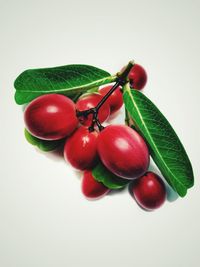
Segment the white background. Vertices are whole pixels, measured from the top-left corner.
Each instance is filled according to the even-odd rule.
[[[63,1],[22,1],[0,0],[0,13],[0,143],[0,267],[7,267],[75,267],[111,266],[164,267],[195,267],[199,266],[200,256],[199,250],[200,242],[200,216],[199,212],[200,194],[199,185],[200,165],[199,161],[200,137],[199,117],[200,37],[199,29],[200,19],[200,1],[189,0],[147,1],[126,0],[122,1]],[[80,189],[80,174],[74,170],[60,158],[40,152],[26,142],[23,133],[24,126],[22,108],[16,105],[13,98],[14,94],[13,81],[22,71],[28,68],[48,67],[76,63],[90,64],[114,73],[121,69],[131,58],[146,67],[149,78],[144,93],[154,101],[174,127],[185,147],[192,162],[195,175],[195,185],[184,199],[179,198],[175,201],[166,203],[162,208],[154,212],[146,212],[139,208],[126,190],[120,193],[112,194],[96,202],[87,201],[82,195]],[[123,123],[123,111],[115,121]]]

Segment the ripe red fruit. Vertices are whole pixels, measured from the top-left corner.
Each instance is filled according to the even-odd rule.
[[[123,104],[123,98],[122,94],[121,89],[119,86],[109,97],[106,101],[106,103],[108,103],[110,107],[110,110],[111,114],[115,112],[120,109]],[[103,96],[104,96],[111,90],[112,86],[113,85],[108,85],[110,86],[103,87],[99,89],[99,93]]]
[[[73,167],[78,169],[81,170],[89,169],[93,167],[97,161],[98,157],[97,150],[97,141],[98,133],[97,131],[89,132],[87,128],[83,126],[80,127],[80,128],[73,133],[73,135],[68,138],[65,145],[64,150],[64,155],[65,159],[69,161]]]
[[[105,186],[101,183],[95,180],[92,174],[92,171],[85,171],[83,176],[82,183],[82,192],[87,198],[92,199],[97,199],[104,196],[105,195],[111,190]]]
[[[135,180],[132,185],[132,190],[134,197],[138,204],[143,208],[147,210],[153,210],[159,208],[164,202],[166,198],[166,189],[164,183],[160,177],[156,174],[152,172],[147,172],[145,175]]]
[[[76,116],[75,105],[73,101],[65,96],[57,94],[46,94],[35,99],[26,107],[24,117],[25,123],[28,130],[32,135],[41,139],[48,140],[56,140],[61,139],[69,135],[74,131],[78,124],[78,120]]]
[[[135,64],[132,68],[130,72],[129,73],[128,77],[130,81],[131,88],[133,88],[139,90],[143,89],[147,81],[147,74],[145,70],[141,65]]]
[[[88,109],[96,107],[103,97],[100,94],[96,93],[91,93],[93,94],[88,94],[79,98],[76,104],[76,108],[79,112],[80,111],[88,110]],[[99,110],[98,116],[99,120],[101,123],[105,121],[108,117],[110,114],[110,108],[108,104],[106,103],[104,103]],[[78,118],[83,125],[90,126],[92,122],[92,114],[89,114],[87,118],[82,117],[82,116]]]
[[[110,125],[100,132],[98,139],[98,143],[97,147],[99,155],[104,165],[112,172],[118,176],[127,179],[134,179],[141,176],[146,172],[149,165],[149,154],[147,146],[144,141],[142,137],[134,130],[127,126],[123,125]]]

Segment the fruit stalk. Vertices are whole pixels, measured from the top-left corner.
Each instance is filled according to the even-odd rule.
[[[127,78],[130,71],[134,65],[135,64],[133,60],[129,62],[125,69],[118,73],[117,72],[117,77],[116,82],[110,90],[102,99],[95,108],[93,108],[83,111],[77,111],[77,117],[82,116],[86,117],[90,114],[93,114],[93,118],[91,126],[89,127],[89,131],[93,131],[94,129],[95,124],[97,125],[100,131],[104,128],[101,124],[98,119],[98,112],[101,107],[109,97],[119,86],[123,86],[128,82],[128,78]]]

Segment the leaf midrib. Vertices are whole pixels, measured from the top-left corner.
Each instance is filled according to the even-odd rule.
[[[131,93],[130,89],[129,89],[126,85],[125,90],[129,95],[131,98],[133,102],[134,106],[136,109],[141,120],[143,125],[144,125],[145,129],[149,136],[153,146],[155,149],[157,153],[157,154],[161,160],[162,162],[162,164],[167,171],[173,176],[174,180],[175,180],[185,188],[185,185],[178,180],[177,179],[171,171],[167,166],[164,161],[162,156],[161,155],[154,142],[148,129],[145,124],[145,123],[137,106]]]
[[[63,92],[73,90],[75,90],[87,88],[91,88],[95,85],[100,82],[103,84],[103,82],[109,79],[110,77],[110,83],[115,81],[116,80],[116,76],[108,76],[108,77],[94,81],[95,82],[87,83],[86,85],[73,87],[66,88],[60,89],[54,89],[54,92],[58,92],[56,91]],[[18,89],[17,88],[18,92],[23,92],[30,93],[28,92],[34,93],[38,93],[43,92],[45,93],[50,91],[48,90],[31,90]]]

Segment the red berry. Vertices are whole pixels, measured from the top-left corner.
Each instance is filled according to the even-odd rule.
[[[78,120],[76,116],[75,105],[72,100],[65,96],[57,94],[46,94],[35,99],[26,107],[24,117],[26,126],[28,130],[32,135],[41,139],[48,140],[54,140],[61,139],[69,135],[74,131],[78,124]]]
[[[110,107],[111,114],[115,112],[121,108],[123,104],[123,96],[121,90],[121,89],[119,86],[109,97],[106,101],[106,103],[108,103]],[[113,85],[108,85],[110,86],[103,87],[99,89],[99,93],[103,96],[104,96],[111,90],[112,86]]]
[[[65,159],[69,161],[73,167],[78,169],[81,170],[89,169],[93,167],[97,161],[98,156],[97,151],[97,142],[98,132],[94,131],[93,132],[89,132],[87,128],[83,126],[80,127],[80,128],[73,133],[73,135],[68,138],[65,145],[64,150],[64,155]]]
[[[145,175],[135,180],[132,185],[132,191],[135,199],[139,205],[143,208],[147,210],[153,210],[159,208],[164,202],[166,198],[166,189],[164,183],[160,177],[156,174],[152,172],[147,172]]]
[[[118,176],[127,179],[134,179],[141,176],[146,172],[149,165],[149,154],[147,146],[142,137],[134,130],[127,126],[123,125],[110,125],[103,129],[100,133],[98,139],[98,143],[97,147],[99,155],[104,165],[112,172]]]
[[[80,111],[88,110],[88,109],[96,107],[103,97],[100,94],[96,93],[91,93],[93,94],[88,94],[79,98],[76,104],[76,108],[79,112]],[[99,110],[98,116],[99,120],[101,123],[105,121],[108,117],[110,114],[110,108],[108,104],[106,103],[104,103]],[[79,117],[80,121],[83,125],[90,126],[92,122],[92,114],[89,114],[87,118]]]
[[[101,197],[102,197],[107,194],[110,190],[101,183],[95,180],[92,174],[92,171],[84,171],[84,173],[82,181],[82,191],[85,196],[90,199],[97,199]]]
[[[130,81],[131,88],[137,89],[139,90],[143,89],[147,81],[147,74],[144,68],[141,66],[137,64],[135,64],[132,68],[130,72],[129,73],[128,77]]]

